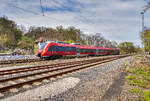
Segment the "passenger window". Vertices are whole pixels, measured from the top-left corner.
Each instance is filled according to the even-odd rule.
[[[76,47],[73,47],[73,51],[76,51]]]
[[[67,53],[69,51],[69,47],[65,47]]]
[[[65,51],[65,47],[61,46],[63,47],[61,47],[62,51]]]
[[[48,50],[49,51],[54,51],[54,46],[50,46]]]
[[[62,51],[62,46],[58,46],[58,51]]]
[[[70,51],[73,52],[73,47],[70,47]]]

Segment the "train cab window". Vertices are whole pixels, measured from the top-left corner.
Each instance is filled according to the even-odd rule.
[[[39,46],[40,49],[44,49],[48,43],[40,43]]]

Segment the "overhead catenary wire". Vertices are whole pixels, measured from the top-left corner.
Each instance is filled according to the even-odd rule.
[[[142,12],[145,13],[149,8],[150,10],[150,0],[149,3],[148,1],[144,7]],[[146,0],[144,0],[144,1],[145,1]]]
[[[47,12],[48,9],[47,4],[47,0],[45,0],[45,4],[46,8],[45,11]]]
[[[78,16],[77,14],[77,18],[80,17],[82,19],[80,20],[79,18],[79,22],[83,23],[84,22],[88,22],[87,26],[91,27],[92,26],[96,24],[90,20],[92,19],[87,18],[87,15],[86,17],[82,15],[82,13],[81,12],[77,12]],[[54,0],[51,0],[57,4],[60,4],[58,1]],[[106,27],[108,26],[104,23],[102,22],[101,22],[105,28]],[[63,6],[65,8],[69,8],[67,6]],[[94,30],[97,30],[95,29],[97,28],[93,27]],[[82,21],[81,22],[81,20],[82,20]],[[87,28],[86,27],[86,29],[87,29]]]
[[[40,5],[43,16],[44,16],[44,11],[42,5],[42,0],[40,0]]]
[[[52,19],[58,22],[65,22],[59,19],[56,19],[52,17],[48,16],[44,14],[42,4],[41,7],[43,13],[42,14],[40,13],[35,12],[27,9],[25,9],[21,7],[19,7],[10,3],[7,3],[9,6],[19,9],[25,12],[31,13],[35,15],[40,15],[40,16],[48,18],[52,20]],[[93,26],[94,22],[93,24],[90,20],[89,22],[88,19],[81,15],[78,15],[82,18],[84,18],[82,19],[88,21],[91,26]],[[41,0],[39,1],[41,2]],[[41,4],[42,3],[40,3],[40,4]],[[82,22],[82,21],[81,20],[81,22]]]
[[[61,22],[65,23],[63,22],[65,21],[58,19],[57,19],[53,17],[48,16],[45,14],[44,13],[42,14],[41,13],[30,10],[20,7],[17,6],[10,3],[8,3],[6,4],[12,7],[16,8],[25,12],[32,13],[30,14],[38,15],[44,17],[45,17],[52,21],[53,20],[54,20],[60,23]],[[91,26],[90,27],[94,25],[95,24],[88,19],[80,14],[79,13],[79,17],[81,17],[84,21],[88,21],[88,22],[87,26]],[[76,26],[78,26],[78,24],[73,24]],[[80,22],[82,22],[81,20]],[[40,1],[41,1],[42,0],[40,0]],[[43,8],[43,7],[42,6],[42,8]],[[94,27],[94,29],[95,29],[95,28]],[[44,14],[44,16],[43,15]]]
[[[52,21],[53,20],[57,21],[58,22],[64,22],[62,20],[53,18],[53,17],[48,16],[44,15],[44,16],[40,13],[36,12],[26,9],[24,9],[24,8],[13,5],[11,3],[7,3],[7,5],[8,5],[15,8],[19,9],[25,12],[30,13],[36,15],[38,15],[42,17],[45,17]]]

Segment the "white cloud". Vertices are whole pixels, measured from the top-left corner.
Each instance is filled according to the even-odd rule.
[[[51,12],[46,10],[45,15],[49,17],[44,17],[23,11],[23,10],[8,6],[6,3],[12,3],[12,5],[15,5],[22,8],[41,14],[40,5],[40,3],[35,0],[28,0],[28,2],[25,0],[4,0],[0,1],[0,11],[11,19],[16,21],[19,25],[20,24],[27,26],[27,27],[32,26],[38,26],[55,27],[59,25],[63,25],[64,27],[73,26],[79,28],[84,32],[88,34],[98,33],[102,33],[104,37],[108,38],[106,39],[114,40],[118,42],[127,41],[132,41],[136,43],[136,44],[140,44],[140,39],[139,34],[141,27],[141,17],[140,12],[144,4],[143,0],[90,0],[69,0],[73,2],[68,4],[68,0],[42,0],[42,4],[46,7],[48,7],[57,10]],[[64,11],[60,8],[64,8],[63,7],[67,8],[76,9],[79,11]],[[149,12],[146,16],[150,16]],[[146,20],[148,24],[148,19],[146,19]],[[15,3],[13,2],[16,1]]]

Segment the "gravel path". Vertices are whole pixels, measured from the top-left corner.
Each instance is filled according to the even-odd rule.
[[[128,75],[127,74],[126,72],[121,72],[119,76],[118,75],[118,80],[117,78],[114,82],[109,88],[106,92],[104,96],[103,96],[101,100],[103,101],[106,100],[110,101],[111,99],[115,99],[113,100],[118,99],[119,99],[120,94],[122,90],[121,86],[123,86],[125,80],[124,77]]]

